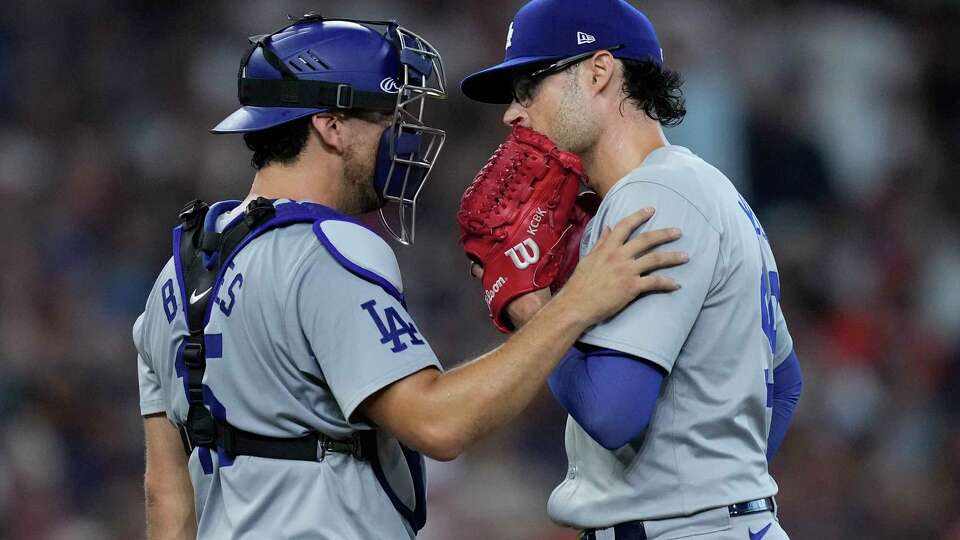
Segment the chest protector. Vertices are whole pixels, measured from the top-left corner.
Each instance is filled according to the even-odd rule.
[[[317,431],[297,438],[267,437],[238,429],[212,414],[203,381],[206,365],[205,330],[225,272],[238,252],[257,237],[273,229],[297,223],[312,223],[320,241],[339,263],[359,277],[384,286],[390,294],[397,296],[399,292],[367,273],[357,271],[357,266],[337,251],[336,246],[325,237],[319,224],[329,220],[345,221],[363,226],[348,217],[322,205],[290,202],[275,206],[272,200],[259,198],[250,203],[245,213],[236,219],[221,233],[215,232],[215,227],[207,226],[209,206],[197,199],[181,210],[180,225],[174,229],[173,256],[182,296],[188,330],[183,346],[184,384],[189,409],[186,420],[178,426],[185,451],[190,455],[196,447],[220,450],[231,458],[239,455],[320,462],[330,452],[345,453],[370,464],[377,479],[398,511],[416,532],[422,528],[426,519],[426,502],[424,464],[422,456],[380,430],[362,430],[349,439],[337,440]]]

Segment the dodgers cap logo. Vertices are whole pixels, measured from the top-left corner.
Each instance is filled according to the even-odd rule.
[[[461,84],[461,89],[467,97],[481,102],[507,104],[512,100],[510,88],[512,71],[528,66],[544,64],[586,52],[618,47],[612,54],[617,58],[652,61],[662,65],[663,54],[652,23],[645,15],[625,0],[531,0],[520,9],[508,26],[504,62],[468,76]]]

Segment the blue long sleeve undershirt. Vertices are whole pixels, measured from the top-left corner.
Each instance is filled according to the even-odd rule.
[[[784,438],[799,400],[802,387],[802,374],[799,362],[794,350],[774,371],[774,378],[772,404],[773,402],[773,412],[770,430],[768,435],[767,454],[767,461],[770,462],[777,452]]]
[[[570,350],[548,379],[549,387],[558,401],[586,432],[604,448],[614,450],[639,437],[648,426],[653,414],[665,374],[661,368],[646,360],[618,351],[578,344]],[[772,391],[773,416],[768,440],[767,461],[773,457],[782,442],[799,399],[802,379],[797,356],[793,352],[774,372],[774,383]]]
[[[640,435],[650,422],[665,373],[653,364],[631,355],[613,350],[578,344],[570,350],[551,375],[548,383],[555,397],[567,411],[588,434],[606,449],[613,450],[621,447]]]

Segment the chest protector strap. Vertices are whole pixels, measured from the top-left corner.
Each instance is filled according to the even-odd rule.
[[[189,407],[186,421],[179,426],[184,449],[189,455],[195,447],[222,448],[229,456],[246,455],[272,458],[317,461],[322,460],[328,451],[350,454],[363,460],[372,445],[363,443],[359,437],[344,441],[331,439],[320,433],[312,433],[300,438],[275,438],[262,436],[238,429],[223,421],[215,419],[204,403],[203,379],[206,366],[204,330],[210,315],[212,291],[223,269],[228,266],[236,252],[255,237],[273,228],[295,222],[313,222],[316,216],[308,212],[286,213],[285,219],[276,219],[276,209],[270,200],[260,198],[251,202],[243,218],[222,233],[204,229],[203,224],[210,207],[198,200],[191,202],[180,214],[181,230],[179,250],[185,294],[190,300],[185,304],[189,332],[183,348],[182,356],[186,373],[185,382],[187,399]]]
[[[206,366],[204,331],[224,272],[238,252],[254,239],[267,231],[295,223],[313,223],[315,232],[336,260],[363,279],[372,280],[403,301],[402,296],[382,280],[373,279],[362,269],[351,264],[323,234],[318,224],[326,220],[353,221],[345,216],[323,206],[309,203],[286,203],[275,207],[271,200],[260,198],[250,203],[245,214],[221,233],[204,226],[209,207],[199,199],[187,205],[180,215],[179,244],[174,246],[178,269],[182,276],[188,331],[183,350],[183,360],[186,371],[184,379],[189,407],[186,421],[179,426],[185,450],[190,455],[195,447],[220,448],[231,457],[241,455],[307,461],[322,461],[327,452],[344,453],[370,463],[373,472],[395,508],[416,532],[423,527],[426,519],[426,499],[423,457],[381,430],[363,430],[346,440],[336,440],[316,431],[297,438],[274,438],[243,431],[212,415],[205,403],[203,379]]]

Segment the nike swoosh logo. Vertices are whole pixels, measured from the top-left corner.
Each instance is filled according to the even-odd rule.
[[[767,533],[772,525],[772,522],[765,527],[754,534],[748,527],[748,531],[750,540],[761,540]]]
[[[199,294],[196,293],[196,290],[194,290],[190,297],[190,304],[194,304],[200,300],[205,296],[212,290],[212,286]]]

